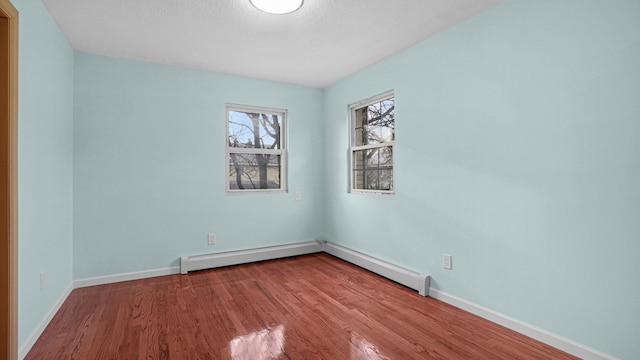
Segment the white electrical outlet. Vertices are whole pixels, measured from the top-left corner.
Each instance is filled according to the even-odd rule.
[[[448,254],[443,254],[443,268],[448,270],[452,270],[452,256]]]
[[[46,284],[46,275],[44,271],[40,273],[40,289],[44,289],[44,288]]]
[[[296,193],[295,191],[295,201],[300,201],[301,199],[301,192],[297,191]]]
[[[209,234],[208,235],[208,244],[211,245],[215,245],[216,243],[216,235],[213,233]]]

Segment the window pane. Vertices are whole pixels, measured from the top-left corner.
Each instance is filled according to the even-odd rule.
[[[228,131],[229,137],[228,142],[228,146],[234,148],[250,148],[281,149],[281,137],[282,115],[265,113],[255,113],[236,111],[229,111]]]
[[[366,131],[367,113],[366,108],[362,108],[364,109],[359,109],[354,112],[356,117],[355,122],[355,129],[354,127],[355,135],[355,145],[360,146],[366,144],[365,140],[367,135],[366,136]]]
[[[392,147],[388,146],[384,146],[384,147],[362,150],[353,151],[353,165],[354,169],[387,168],[391,168],[393,165],[393,154]]]
[[[384,100],[355,110],[356,119],[354,124],[355,138],[355,146],[359,146],[372,144],[376,144],[393,141],[395,137],[395,98]]]
[[[393,171],[391,170],[383,170],[381,169],[379,173],[379,190],[392,190],[393,188]]]
[[[353,151],[353,189],[380,190],[393,190],[393,152],[391,146],[377,148]]]
[[[355,151],[358,153],[363,153],[359,156],[362,156],[361,162],[366,161],[367,168],[374,168],[392,166],[392,147],[381,147],[377,148],[360,151]]]
[[[379,188],[378,186],[379,182],[378,171],[379,170],[376,169],[372,170],[365,170],[365,178],[364,176],[365,189],[372,190],[378,190]]]
[[[229,189],[234,190],[269,189],[280,189],[281,174],[281,170],[282,163],[280,155],[258,154],[245,154],[229,153]]]
[[[353,174],[353,188],[356,189],[364,189],[364,171],[360,169],[354,169]]]

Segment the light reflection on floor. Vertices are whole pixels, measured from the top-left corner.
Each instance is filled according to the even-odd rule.
[[[272,329],[270,328],[265,329],[245,335],[239,336],[230,341],[230,346],[231,358],[235,360],[265,360],[277,358],[281,356],[283,352],[285,340],[284,333],[284,326],[280,325]]]
[[[376,360],[381,359],[388,360],[391,359],[381,354],[377,347],[371,343],[356,334],[351,333],[350,348],[351,346],[350,357],[351,360]]]

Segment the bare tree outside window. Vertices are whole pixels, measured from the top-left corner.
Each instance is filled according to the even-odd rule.
[[[393,193],[393,146],[395,139],[395,99],[393,93],[387,93],[368,101],[351,106],[351,121],[352,125],[351,138],[351,188],[353,192],[366,191]]]
[[[228,191],[247,191],[284,190],[284,172],[285,157],[283,135],[283,130],[286,112],[282,110],[276,110],[227,105],[227,145]]]

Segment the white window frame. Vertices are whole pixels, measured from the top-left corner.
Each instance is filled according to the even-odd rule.
[[[227,103],[225,106],[225,137],[224,141],[225,147],[225,194],[244,194],[287,193],[287,150],[288,146],[287,142],[288,138],[287,135],[288,111],[284,109],[244,105]],[[230,111],[281,115],[282,121],[280,128],[280,149],[241,148],[229,147],[229,123]],[[243,154],[264,154],[279,155],[281,160],[280,179],[280,188],[276,189],[231,189],[229,181],[230,175],[230,153]]]
[[[374,194],[395,195],[395,190],[396,174],[395,167],[395,152],[394,147],[395,141],[389,141],[376,144],[361,145],[359,146],[356,145],[356,110],[373,104],[379,102],[393,98],[395,103],[395,92],[392,90],[350,105],[349,106],[350,138],[349,163],[349,192],[359,194]],[[358,151],[385,147],[390,147],[391,151],[392,175],[391,190],[365,189],[361,189],[355,188],[354,163],[354,153]],[[395,125],[395,117],[394,122]]]

